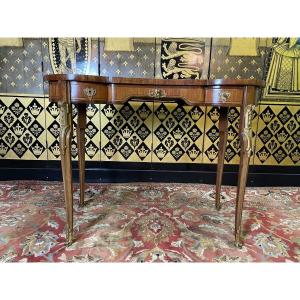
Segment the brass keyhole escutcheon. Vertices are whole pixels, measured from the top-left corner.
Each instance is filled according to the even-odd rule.
[[[226,102],[230,99],[231,95],[231,93],[227,91],[224,91],[219,93],[219,98],[222,102]]]
[[[151,98],[155,98],[158,99],[166,97],[166,92],[164,90],[160,89],[154,89],[149,91],[149,95]]]
[[[88,88],[90,87],[86,88],[83,90],[84,94],[89,98],[90,102],[92,99],[96,94],[96,89],[94,88]]]

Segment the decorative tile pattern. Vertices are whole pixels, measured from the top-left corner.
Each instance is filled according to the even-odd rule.
[[[99,161],[100,159],[100,122],[99,105],[91,105],[91,104],[87,106],[87,124],[85,132],[85,140],[86,138],[85,147],[86,147],[85,152],[86,152],[85,159]],[[48,160],[56,160],[60,159],[59,138],[60,131],[59,120],[59,109],[57,103],[50,103],[48,99],[46,99],[46,118],[47,138],[47,142]],[[78,155],[76,131],[77,119],[77,110],[75,106],[73,106],[73,135],[74,137],[72,141],[72,158],[77,160]]]
[[[41,39],[27,38],[23,38],[23,47],[0,47],[0,70],[1,74],[0,81],[0,93],[32,94],[42,95],[43,89],[42,66],[42,52]]]
[[[42,160],[47,159],[45,125],[44,100],[43,98],[8,97],[0,96],[0,158],[11,159]]]
[[[152,138],[153,107],[153,103],[133,102],[129,102],[124,105],[101,105],[101,160],[106,161],[120,161],[143,162],[151,162]]]
[[[184,106],[174,103],[154,103],[153,136],[153,162],[164,162],[173,163],[177,162],[184,163],[190,163],[194,162],[201,163],[202,159],[203,137],[205,114],[205,107],[198,107]]]
[[[98,38],[92,38],[91,41],[91,50],[89,66],[88,74],[91,75],[98,75],[99,73],[99,51],[98,42]]]
[[[41,48],[42,50],[43,68],[43,76],[46,75],[53,74],[53,71],[50,58],[49,47],[49,39],[47,38],[42,38],[41,42],[42,46]],[[49,87],[48,82],[43,81],[43,93],[44,95],[48,95],[49,91]]]
[[[104,51],[104,40],[100,38],[100,75],[104,76],[125,77],[135,77],[154,78],[155,47],[154,38],[149,38],[147,43],[143,42],[134,42],[134,51]]]
[[[264,46],[258,46],[258,56],[229,56],[230,45],[222,45],[222,42],[218,41],[221,39],[214,38],[213,40],[211,56],[210,65],[210,79],[220,78],[245,79],[262,79],[264,75],[264,67],[266,59],[266,55],[268,54],[268,48]]]
[[[255,157],[254,164],[277,165],[300,165],[300,106],[295,106],[291,105],[287,106],[279,105],[261,105],[258,126]]]
[[[204,151],[203,156],[203,163],[217,163],[218,158],[219,140],[219,116],[220,116],[218,107],[207,107],[207,110],[205,128]],[[238,135],[239,129],[239,108],[232,107],[228,109],[228,133],[227,144],[225,154],[225,164],[239,164],[240,143]],[[252,115],[252,143],[253,147],[252,149],[254,152],[255,144],[255,133],[257,129],[257,121],[259,108],[256,108]],[[251,165],[254,159],[250,156],[250,163]]]
[[[53,74],[53,70],[51,64],[49,49],[49,39],[47,38],[42,38],[41,41],[42,48],[41,46],[42,51],[43,69],[43,75],[46,75]]]

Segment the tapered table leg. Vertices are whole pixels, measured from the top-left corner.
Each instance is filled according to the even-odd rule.
[[[225,153],[227,140],[227,114],[228,108],[226,107],[222,107],[220,108],[219,129],[219,141],[218,162],[217,169],[216,188],[216,192],[215,205],[217,210],[220,210],[221,206],[220,200],[221,188],[223,174]]]
[[[67,245],[71,244],[73,240],[73,198],[72,175],[71,148],[72,132],[73,134],[72,123],[72,113],[71,104],[64,102],[60,104],[60,127],[61,125],[60,134],[60,148],[61,160],[63,179],[64,189],[64,193],[66,205],[66,216],[67,220],[66,225],[66,241]]]
[[[85,178],[85,139],[86,117],[86,105],[84,104],[81,104],[77,105],[78,112],[77,129],[77,134],[78,156],[79,172],[80,190],[80,195],[79,206],[83,206],[84,204],[84,200]]]
[[[241,107],[239,130],[240,140],[240,148],[241,146],[240,155],[240,160],[238,180],[235,217],[235,244],[238,248],[242,246],[241,233],[241,228],[242,214],[245,192],[248,172],[249,160],[251,153],[252,146],[251,125],[252,117],[251,119],[251,114],[254,107],[253,105],[249,105],[245,107]]]

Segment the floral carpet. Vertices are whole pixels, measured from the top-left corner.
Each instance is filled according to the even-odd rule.
[[[223,187],[221,212],[214,209],[214,186],[201,184],[167,184],[153,183],[107,184],[88,184],[86,191],[86,205],[82,208],[78,207],[79,190],[76,184],[74,188],[74,214],[75,242],[69,247],[65,247],[65,213],[62,182],[49,182],[24,181],[20,182],[0,182],[0,261],[5,262],[298,262],[300,258],[300,189],[295,187],[265,188],[247,188],[243,216],[243,233],[244,245],[241,249],[234,247],[234,218],[236,187]]]

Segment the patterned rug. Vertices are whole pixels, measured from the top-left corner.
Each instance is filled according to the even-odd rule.
[[[0,182],[0,261],[7,262],[171,262],[298,262],[300,258],[300,188],[247,188],[243,221],[244,246],[240,249],[234,247],[233,236],[236,187],[223,187],[221,212],[216,211],[214,207],[214,186],[199,184],[162,184],[158,183],[116,184],[88,184],[86,193],[87,205],[82,208],[78,207],[78,184],[74,188],[75,207],[74,218],[75,236],[76,240],[70,248],[64,245],[65,236],[64,227],[65,214],[62,182],[39,182],[27,181],[23,182]]]

